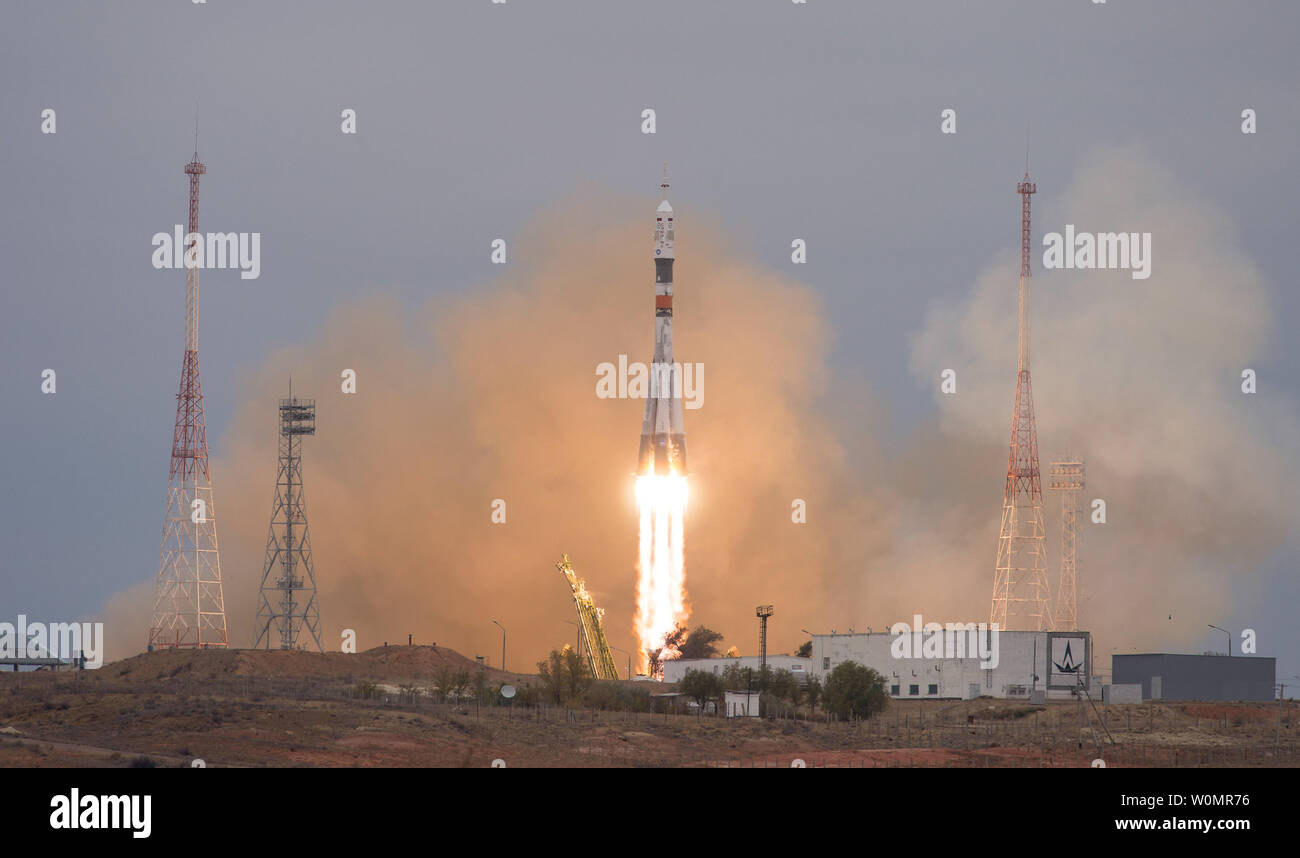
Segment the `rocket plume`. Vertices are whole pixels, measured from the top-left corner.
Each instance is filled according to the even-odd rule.
[[[674,212],[666,197],[668,185],[666,164],[661,186],[661,201],[657,209],[654,248],[656,275],[654,351],[651,388],[647,399],[640,442],[636,490],[639,530],[637,605],[635,628],[644,672],[667,658],[676,657],[665,638],[685,621],[684,522],[687,498],[685,437],[680,384],[673,356],[673,271],[675,236]]]
[[[645,268],[645,202],[583,190],[537,214],[513,246],[531,265],[492,266],[491,279],[449,295],[438,271],[419,284],[434,293],[422,306],[372,294],[340,303],[319,329],[244,368],[231,421],[212,448],[222,490],[222,567],[260,570],[266,551],[266,465],[278,455],[265,415],[291,371],[296,385],[339,392],[339,369],[357,367],[364,404],[334,392],[329,431],[317,435],[312,477],[313,552],[331,571],[319,579],[325,649],[336,650],[342,629],[353,629],[363,650],[410,629],[462,652],[491,652],[501,639],[487,612],[509,627],[512,668],[532,664],[567,640],[573,598],[549,563],[579,545],[612,643],[634,650],[640,600],[635,563],[640,513],[627,471],[627,421],[646,402],[593,396],[593,367],[621,353],[644,326],[645,294],[609,284],[638,282]],[[1008,452],[1007,381],[1016,374],[1015,317],[1007,313],[1007,284],[1017,277],[1014,256],[932,306],[910,346],[916,384],[943,405],[899,435],[865,368],[831,366],[836,325],[817,290],[757,263],[697,213],[682,246],[710,248],[690,257],[689,289],[680,302],[689,320],[691,359],[709,366],[708,420],[692,424],[689,613],[753,653],[754,605],[772,603],[810,629],[848,627],[922,613],[966,622],[989,608],[989,557]],[[1258,591],[1271,581],[1261,564],[1295,540],[1294,511],[1300,501],[1300,420],[1294,402],[1245,396],[1230,380],[1279,343],[1281,317],[1266,277],[1245,252],[1231,221],[1138,148],[1090,152],[1043,213],[1049,223],[1137,224],[1161,237],[1159,264],[1136,291],[1127,271],[1053,271],[1034,296],[1035,372],[1054,383],[1034,389],[1039,433],[1088,461],[1088,480],[1108,502],[1110,523],[1088,526],[1088,582],[1078,607],[1099,654],[1120,647],[1193,647],[1216,616],[1260,617]],[[231,646],[251,647],[259,580],[256,574],[224,578]],[[148,574],[104,606],[105,628],[146,629],[154,608],[155,576]],[[107,635],[106,662],[142,651],[144,635]],[[945,396],[932,381],[949,366],[965,367],[959,396]],[[768,649],[795,647],[804,639],[778,623]],[[486,499],[509,500],[509,524],[493,524]],[[807,526],[791,522],[791,503],[809,510]],[[152,534],[143,533],[137,554],[158,550]],[[538,428],[520,432],[521,414]]]
[[[636,499],[639,518],[639,541],[636,627],[643,672],[648,672],[651,653],[657,654],[656,663],[677,656],[664,641],[686,619],[684,561],[684,523],[688,491],[686,477],[677,475],[662,476],[642,475],[636,481]]]

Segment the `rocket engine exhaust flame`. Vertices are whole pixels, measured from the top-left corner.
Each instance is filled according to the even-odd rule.
[[[679,475],[659,476],[651,474],[637,477],[636,494],[639,523],[638,577],[636,627],[643,672],[648,672],[652,661],[656,664],[677,656],[665,639],[687,618],[684,565],[684,522],[688,497],[687,478]]]
[[[670,377],[669,383],[655,386],[647,399],[638,455],[636,495],[639,518],[639,536],[636,629],[644,672],[657,667],[666,658],[676,657],[673,646],[666,638],[686,620],[684,564],[684,520],[687,502],[685,433],[678,377]],[[666,163],[654,233],[655,289],[654,367],[673,367],[673,272],[675,237],[674,211],[667,199],[668,182]]]

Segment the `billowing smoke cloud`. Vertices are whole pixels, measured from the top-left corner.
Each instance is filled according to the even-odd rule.
[[[274,355],[243,383],[244,404],[214,450],[214,479],[232,645],[250,645],[276,469],[276,405],[293,373],[294,393],[318,400],[318,434],[304,442],[306,493],[327,649],[338,649],[341,629],[355,628],[362,648],[413,636],[500,661],[499,620],[508,630],[508,667],[529,671],[548,650],[574,638],[572,601],[554,563],[566,551],[603,609],[612,645],[632,649],[637,526],[632,477],[644,401],[596,398],[597,364],[651,358],[653,274],[643,203],[579,199],[557,208],[511,245],[510,263],[498,280],[416,311],[378,298],[340,307],[314,339]],[[677,358],[705,365],[704,406],[685,413],[692,469],[685,558],[692,620],[719,630],[745,654],[757,650],[754,605],[776,604],[771,650],[798,645],[797,629],[876,628],[919,612],[933,620],[982,620],[988,615],[1015,370],[1016,200],[1007,188],[1008,241],[968,297],[931,307],[909,358],[919,383],[935,388],[939,416],[894,449],[881,448],[867,391],[833,384],[825,359],[831,328],[812,290],[738,259],[717,229],[686,217],[678,234]],[[1139,152],[1108,150],[1085,162],[1068,190],[1043,188],[1036,201],[1036,229],[1152,232],[1153,275],[1139,282],[1124,272],[1042,271],[1036,249],[1032,362],[1043,466],[1060,453],[1086,458],[1090,498],[1107,500],[1108,523],[1087,526],[1082,547],[1082,624],[1099,634],[1101,648],[1187,643],[1235,601],[1251,599],[1251,571],[1283,541],[1297,473],[1297,415],[1273,398],[1240,393],[1240,371],[1264,357],[1271,330],[1267,291],[1221,215],[1188,195]],[[153,587],[114,598],[109,618],[146,627]],[[1056,587],[1059,499],[1048,496],[1049,574]],[[862,419],[837,424],[824,404],[829,397],[854,400]],[[957,394],[937,395],[940,370],[957,371]],[[357,393],[340,392],[342,370],[357,371]],[[491,522],[495,499],[505,501],[506,524]],[[791,521],[794,501],[806,504],[806,525]]]
[[[567,551],[606,615],[611,643],[632,650],[637,525],[633,476],[644,400],[598,399],[596,367],[603,361],[650,361],[653,329],[653,275],[644,206],[575,199],[511,244],[510,264],[501,278],[458,299],[439,298],[415,315],[384,300],[362,300],[339,309],[312,341],[275,354],[241,386],[247,393],[232,426],[214,447],[214,479],[231,645],[250,645],[276,470],[276,407],[292,373],[295,394],[318,400],[318,434],[304,441],[305,487],[327,648],[338,649],[341,629],[355,628],[362,648],[414,636],[500,661],[499,620],[508,630],[508,667],[529,670],[551,648],[573,640],[573,601],[554,563]],[[687,528],[687,586],[701,622],[728,632],[741,645],[751,640],[754,604],[779,599],[783,608],[808,617],[824,597],[821,578],[840,550],[822,528],[806,530],[791,523],[791,500],[804,497],[815,521],[832,515],[822,497],[837,471],[838,443],[814,407],[825,388],[825,324],[811,291],[737,261],[715,228],[685,221],[678,240],[677,358],[704,365],[702,408],[685,411],[694,483]],[[356,370],[357,393],[341,393],[340,373]],[[493,501],[505,501],[505,524],[492,523]]]
[[[1041,186],[1036,199],[1031,358],[1043,470],[1053,457],[1076,455],[1086,460],[1088,486],[1080,500],[1104,499],[1107,523],[1085,523],[1080,561],[1083,593],[1079,621],[1110,641],[1101,649],[1187,645],[1202,637],[1207,622],[1225,622],[1235,603],[1254,601],[1251,574],[1282,543],[1295,502],[1299,424],[1293,405],[1274,396],[1242,393],[1242,371],[1267,358],[1275,323],[1261,274],[1238,246],[1232,222],[1184,190],[1154,160],[1138,149],[1108,149],[1092,153],[1061,192]],[[988,588],[996,542],[998,505],[1014,394],[1018,258],[1011,248],[978,281],[968,301],[935,305],[914,343],[912,366],[919,378],[933,385],[942,415],[937,437],[925,449],[948,476],[938,516],[954,516],[956,547],[974,546],[973,595]],[[1152,275],[1141,281],[1122,270],[1043,270],[1039,237],[1046,232],[1064,233],[1067,222],[1081,232],[1151,232]],[[1054,586],[1058,569],[1060,498],[1048,496],[1049,573]],[[941,369],[955,368],[959,384],[955,396],[937,393]],[[979,496],[984,515],[966,517],[960,512]],[[1009,180],[1006,210],[1013,225],[1017,205]]]

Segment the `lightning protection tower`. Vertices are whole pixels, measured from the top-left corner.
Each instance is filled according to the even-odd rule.
[[[189,179],[189,205],[186,253],[186,339],[176,411],[167,500],[153,616],[147,647],[226,647],[228,642],[212,486],[210,477],[197,344],[198,257],[202,250],[198,233],[199,182],[207,167],[197,159],[197,143],[193,160],[183,168]]]
[[[1029,321],[1031,273],[1030,256],[1031,239],[1030,198],[1037,190],[1026,169],[1025,177],[1016,187],[1022,198],[1021,265],[1019,283],[1018,366],[1002,517],[992,597],[990,621],[1002,629],[1049,630],[1053,628],[1046,570],[1042,492],[1029,366]]]
[[[1078,575],[1078,494],[1085,486],[1084,464],[1079,457],[1053,462],[1049,472],[1049,488],[1062,492],[1062,522],[1060,576],[1055,613],[1055,629],[1061,631],[1073,631],[1078,629],[1077,599]]]
[[[293,398],[291,384],[289,398],[279,400],[278,458],[279,465],[256,621],[256,648],[292,650],[302,648],[300,638],[306,633],[319,651],[324,652],[320,635],[319,608],[303,487],[301,446],[303,436],[315,435],[315,400]]]
[[[766,676],[767,632],[767,625],[768,619],[774,614],[774,609],[772,605],[765,605],[756,607],[756,615],[759,620],[760,626],[760,676]]]

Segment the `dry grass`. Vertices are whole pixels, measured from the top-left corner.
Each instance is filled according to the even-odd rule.
[[[210,766],[409,766],[484,767],[501,758],[509,766],[788,766],[797,758],[812,766],[1088,766],[1099,754],[1109,765],[1206,766],[1300,766],[1294,704],[1150,704],[1100,707],[1106,730],[1089,707],[1066,701],[1028,707],[1022,701],[894,701],[884,716],[858,724],[799,719],[759,720],[607,711],[442,704],[408,689],[428,688],[440,667],[475,668],[471,661],[443,647],[389,647],[355,655],[236,651],[166,652],[139,656],[89,672],[0,674],[0,767],[63,766],[185,766],[198,756]],[[490,683],[534,684],[538,678],[490,671]]]

